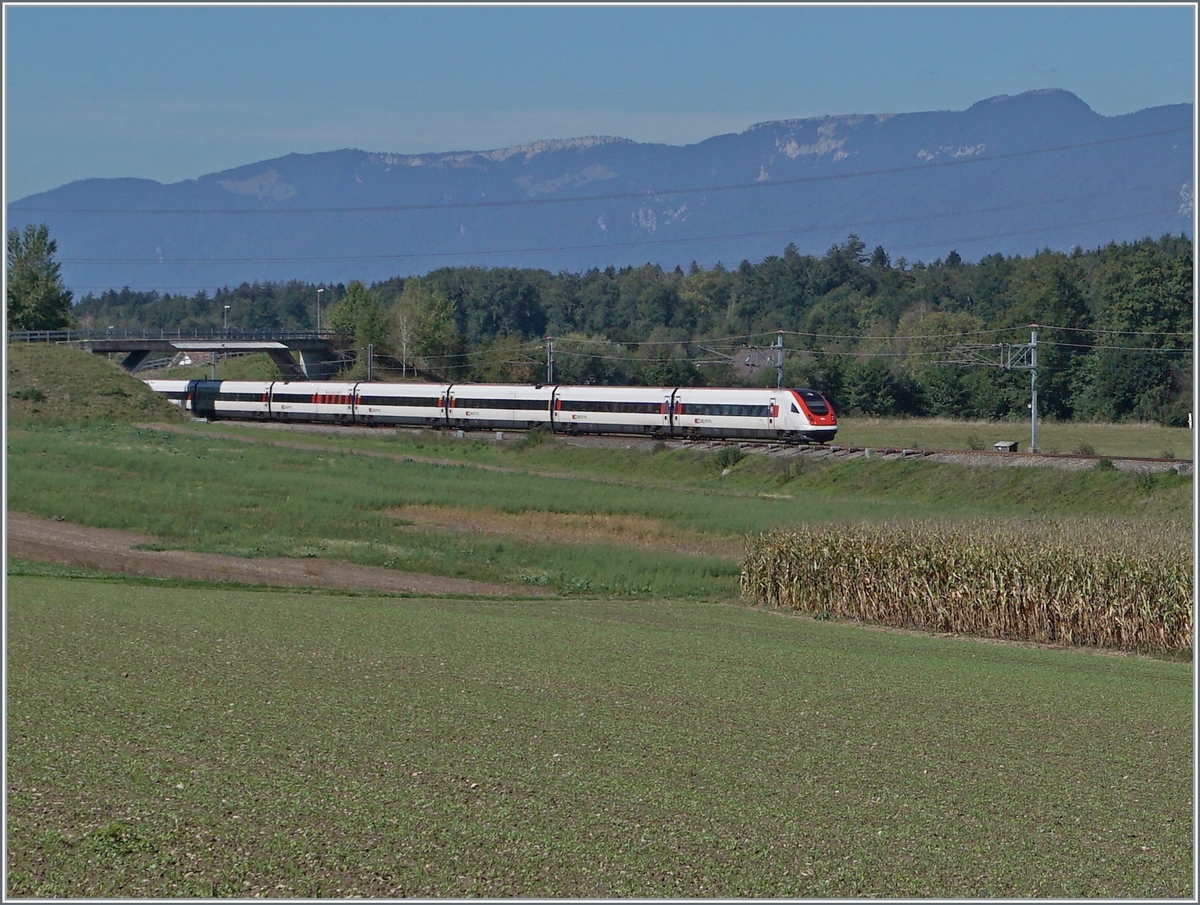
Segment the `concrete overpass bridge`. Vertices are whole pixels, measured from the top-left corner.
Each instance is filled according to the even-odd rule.
[[[178,331],[98,331],[93,329],[85,331],[58,330],[52,331],[16,331],[7,333],[8,342],[43,342],[74,346],[102,355],[123,354],[122,367],[133,375],[150,361],[184,352],[233,353],[265,352],[279,368],[281,375],[287,379],[322,379],[335,374],[352,354],[353,336],[326,331],[262,331],[233,329]]]

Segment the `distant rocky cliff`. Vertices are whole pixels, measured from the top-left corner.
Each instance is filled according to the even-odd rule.
[[[964,111],[837,116],[770,122],[680,148],[601,136],[548,141],[490,151],[405,155],[352,150],[287,156],[168,185],[141,179],[86,179],[9,204],[9,223],[46,222],[57,241],[65,279],[76,294],[126,286],[180,293],[255,280],[372,281],[449,266],[522,266],[573,271],[654,262],[670,267],[760,260],[792,243],[803,253],[820,253],[854,232],[871,248],[881,244],[893,259],[934,261],[954,250],[970,261],[991,253],[1017,254],[1192,232],[1192,105],[1158,107],[1118,117],[1102,117],[1068,91],[1048,90],[984,100]]]

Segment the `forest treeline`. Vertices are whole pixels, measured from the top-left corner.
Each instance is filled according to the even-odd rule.
[[[356,350],[373,347],[375,365],[405,376],[484,382],[545,382],[552,341],[554,382],[661,385],[775,385],[777,342],[782,342],[784,385],[817,387],[844,413],[995,419],[1028,417],[1030,372],[998,366],[1031,340],[1031,325],[1038,325],[1039,415],[1060,420],[1135,420],[1184,425],[1191,407],[1193,247],[1187,236],[1171,236],[1066,253],[1047,250],[1028,257],[992,255],[970,264],[954,252],[932,263],[908,263],[852,235],[820,256],[801,255],[793,245],[755,264],[667,270],[655,265],[554,273],[537,269],[454,267],[374,284],[255,283],[189,296],[118,290],[80,299],[73,314],[83,326],[173,331],[222,328],[227,304],[229,330],[314,329],[320,288],[322,327],[353,335]]]

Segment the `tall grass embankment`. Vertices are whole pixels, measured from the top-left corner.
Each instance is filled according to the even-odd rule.
[[[749,544],[741,578],[743,595],[760,605],[785,608],[820,617],[836,617],[882,625],[1020,641],[1153,653],[1190,653],[1193,640],[1191,531],[1183,524],[1137,522],[1136,527],[1113,520],[1089,520],[1045,523],[979,521],[952,526],[938,523],[831,525],[765,533]]]
[[[13,343],[7,346],[7,418],[10,425],[57,425],[97,422],[183,421],[184,416],[179,409],[116,364],[97,354],[54,344]]]

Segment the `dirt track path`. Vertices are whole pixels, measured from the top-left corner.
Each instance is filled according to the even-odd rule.
[[[436,595],[503,596],[549,596],[553,593],[544,589],[497,584],[406,572],[320,559],[248,558],[181,551],[133,550],[136,545],[156,542],[156,538],[131,532],[89,527],[23,513],[8,512],[7,517],[7,553],[12,557],[71,565],[124,574],[206,581],[222,581],[279,586],[401,592]]]

